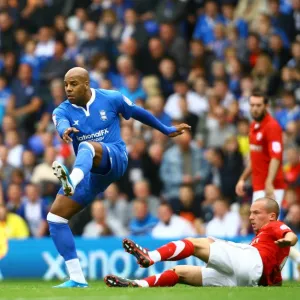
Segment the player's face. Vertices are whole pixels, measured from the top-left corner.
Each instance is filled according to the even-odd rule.
[[[263,97],[256,97],[252,96],[251,98],[250,96],[250,112],[253,119],[258,122],[262,121],[266,113],[266,108],[267,108],[265,103]]]
[[[89,86],[88,82],[87,82],[80,77],[78,76],[66,76],[64,81],[65,85],[65,90],[68,100],[73,104],[81,105],[86,103],[83,103],[86,98],[86,96]]]
[[[250,214],[249,219],[253,229],[255,233],[259,231],[261,228],[262,227],[271,221],[272,217],[270,213],[265,209],[265,206],[263,202],[262,201],[258,201],[253,203],[250,209]]]

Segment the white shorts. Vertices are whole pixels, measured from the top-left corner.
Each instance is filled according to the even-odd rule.
[[[209,260],[206,267],[202,268],[202,272],[203,286],[257,286],[263,271],[263,264],[260,256],[258,250],[251,245],[229,242],[217,239],[213,239],[216,241],[210,245],[210,253]]]
[[[284,197],[284,190],[282,189],[278,189],[274,191],[275,196],[275,200],[276,200],[280,208]],[[258,190],[260,191],[256,191],[253,193],[252,202],[256,201],[256,200],[265,196],[265,191],[263,190]]]

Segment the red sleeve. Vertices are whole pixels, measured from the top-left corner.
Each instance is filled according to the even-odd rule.
[[[276,240],[283,238],[286,233],[291,232],[293,231],[288,227],[288,226],[283,223],[278,223],[274,226],[273,226],[272,230],[275,236]]]
[[[282,131],[280,127],[277,123],[273,123],[267,128],[266,129],[266,138],[268,146],[268,151],[271,158],[275,158],[279,160],[283,159],[282,158],[283,145],[282,144]]]

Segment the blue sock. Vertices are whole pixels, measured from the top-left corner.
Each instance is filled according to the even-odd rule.
[[[93,159],[95,155],[95,151],[92,145],[87,142],[81,142],[78,148],[78,150],[74,166],[74,170],[76,168],[81,169],[85,177],[88,173],[89,173],[92,167],[93,163]]]
[[[67,261],[78,257],[77,256],[73,235],[68,224],[62,223],[58,223],[52,222],[48,220],[50,234],[55,245],[59,253],[64,259],[66,261]]]
[[[68,224],[68,220],[59,216],[49,212],[47,216],[47,220],[49,225],[50,234],[57,249],[60,255],[64,258],[69,275],[71,280],[80,283],[86,283],[85,277],[82,270],[79,259],[78,259],[73,236]]]

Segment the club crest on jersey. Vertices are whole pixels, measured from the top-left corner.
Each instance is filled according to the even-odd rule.
[[[98,113],[100,113],[100,118],[101,116],[102,121],[107,121],[107,119],[106,112],[103,110],[102,110]]]
[[[263,140],[262,139],[263,136],[261,132],[258,132],[256,136],[257,141]]]

